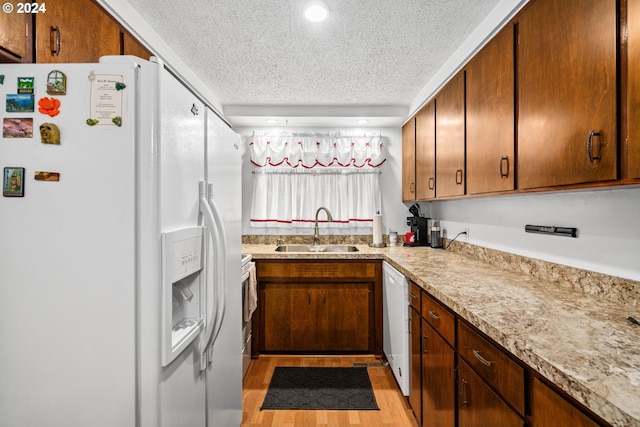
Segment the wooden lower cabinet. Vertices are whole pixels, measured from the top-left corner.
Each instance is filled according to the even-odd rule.
[[[422,371],[421,367],[422,361],[421,354],[421,328],[422,320],[419,312],[412,307],[410,311],[411,332],[410,333],[410,386],[409,403],[420,426],[422,419]]]
[[[270,283],[265,285],[264,296],[265,323],[264,338],[264,352],[291,352],[363,352],[372,351],[372,335],[370,329],[372,302],[371,287],[369,283],[346,283],[330,284],[308,283]]]
[[[342,262],[314,260],[257,261],[257,269],[259,292],[259,304],[253,327],[259,332],[253,343],[260,352],[285,353],[381,353],[382,342],[381,313],[381,292],[381,262]]]
[[[600,425],[592,420],[576,408],[566,400],[543,383],[538,378],[532,378],[531,409],[532,414],[530,427],[563,427],[567,426],[576,427],[596,427]]]
[[[422,427],[455,427],[455,352],[447,343],[424,319],[422,325]]]
[[[518,359],[467,323],[449,308],[414,283],[410,282],[409,302],[410,310],[410,359],[411,381],[409,403],[420,427],[611,427],[608,423],[550,388],[537,378],[538,374],[526,366]]]
[[[523,420],[472,370],[462,358],[458,357],[458,427],[522,427],[525,425]]]

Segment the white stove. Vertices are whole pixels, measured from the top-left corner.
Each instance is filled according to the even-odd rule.
[[[251,271],[254,270],[253,274],[255,277],[255,265],[250,254],[242,254],[241,263],[241,282],[242,290],[243,312],[243,324],[242,328],[243,336],[243,345],[242,349],[243,359],[243,378],[246,373],[251,362],[252,319],[253,307],[251,307],[251,296],[257,301],[255,285],[252,290],[251,281]]]

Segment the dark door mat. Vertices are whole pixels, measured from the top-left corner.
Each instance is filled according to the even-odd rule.
[[[371,384],[366,367],[335,368],[331,367],[276,367],[260,410],[278,409],[333,410],[379,410]]]

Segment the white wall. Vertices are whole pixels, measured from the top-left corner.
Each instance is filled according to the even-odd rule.
[[[402,140],[401,135],[401,128],[392,127],[388,128],[303,128],[287,127],[286,130],[292,132],[299,131],[377,131],[381,134],[387,155],[387,159],[381,167],[382,172],[380,178],[382,198],[383,232],[387,234],[390,228],[395,231],[403,231],[408,228],[405,226],[406,218],[409,214],[406,206],[402,203],[400,191],[401,187]],[[242,136],[243,144],[242,150],[243,162],[242,173],[243,185],[243,222],[242,229],[243,235],[287,234],[313,234],[313,229],[294,232],[288,229],[270,229],[254,228],[250,226],[250,220],[251,200],[253,188],[253,176],[252,172],[255,167],[251,164],[248,148],[253,131],[278,130],[274,128],[247,128],[240,127],[233,129]],[[371,229],[366,230],[360,229],[353,229],[327,230],[326,234],[371,234]]]
[[[469,243],[525,256],[634,280],[640,280],[640,188],[627,188],[544,193],[438,202],[421,203],[423,210],[439,220],[446,236],[452,238],[465,228],[469,228]],[[526,224],[574,227],[578,228],[578,238],[559,236],[525,233],[524,228]]]

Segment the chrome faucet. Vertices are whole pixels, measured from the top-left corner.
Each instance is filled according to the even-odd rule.
[[[317,209],[315,216],[315,224],[313,241],[313,245],[318,245],[319,243],[319,235],[318,220],[319,212],[323,209],[326,213],[328,222],[332,222],[333,220],[332,215],[328,209],[324,207],[321,207]]]

